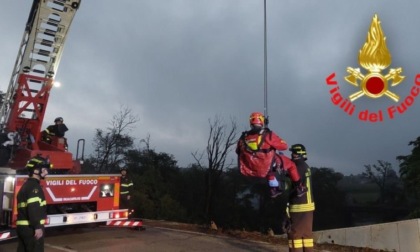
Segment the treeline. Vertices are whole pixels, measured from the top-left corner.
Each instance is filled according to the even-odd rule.
[[[214,197],[208,202],[206,197],[207,185],[206,181],[210,175],[209,170],[194,165],[184,168],[180,168],[172,156],[166,153],[161,153],[148,149],[128,151],[127,164],[129,174],[134,182],[134,201],[135,217],[141,218],[166,220],[202,224],[208,224],[212,219],[220,228],[258,230],[263,231],[270,228],[279,230],[287,198],[287,192],[275,199],[270,199],[265,179],[252,179],[243,177],[237,168],[233,168],[223,172],[218,180],[214,185]],[[337,187],[338,181],[344,176],[326,168],[313,168],[313,181],[317,206],[315,226],[328,227],[332,224],[346,227],[346,217],[343,213],[345,199],[344,195]],[[84,165],[85,173],[91,173],[95,172],[90,159]],[[119,173],[117,169],[111,172]],[[323,224],[322,219],[326,219]]]
[[[150,149],[132,150],[127,153],[127,166],[134,183],[134,201],[135,217],[201,224],[208,224],[212,219],[220,227],[231,229],[240,229],[265,231],[269,228],[279,232],[287,198],[287,192],[273,200],[269,196],[265,179],[252,179],[243,177],[238,169],[234,168],[224,171],[215,185],[214,197],[208,202],[206,196],[207,177],[211,176],[208,169],[204,169],[194,165],[184,168],[178,167],[175,159],[167,153],[160,153]],[[411,217],[407,215],[399,216],[402,207],[405,212],[413,212],[416,206],[414,197],[407,201],[408,196],[403,189],[389,192],[389,197],[385,195],[385,202],[380,202],[379,189],[365,176],[361,175],[346,177],[330,168],[312,168],[312,179],[316,204],[314,223],[314,230],[318,230],[353,226],[362,221],[356,218],[370,214],[375,222],[391,221]],[[377,219],[380,215],[394,207],[396,202],[400,208],[381,219]],[[91,167],[91,161],[87,160],[84,168]],[[365,189],[360,197],[360,187]],[[84,172],[93,174],[94,170]],[[351,182],[347,186],[343,181]],[[358,211],[365,211],[364,215]],[[117,169],[111,172],[118,173]]]
[[[243,177],[234,164],[226,164],[226,155],[235,145],[237,139],[234,121],[229,128],[218,118],[210,122],[210,131],[208,145],[201,155],[193,153],[196,163],[186,167],[179,167],[174,157],[170,154],[156,151],[150,147],[150,137],[140,141],[142,147],[134,146],[134,138],[130,136],[128,130],[137,120],[128,109],[123,109],[113,120],[109,129],[96,129],[94,141],[96,153],[85,160],[82,173],[117,173],[122,165],[128,167],[128,172],[134,182],[134,203],[135,217],[201,224],[209,224],[212,220],[220,227],[227,229],[243,229],[263,232],[270,228],[279,233],[288,196],[286,192],[276,199],[270,199],[265,179],[254,179]],[[420,184],[416,182],[420,180],[420,136],[415,141],[408,143],[414,147],[411,154],[397,157],[400,162],[399,177],[388,162],[380,161],[376,164],[365,166],[367,172],[353,176],[344,176],[330,168],[312,168],[312,179],[316,209],[314,216],[314,230],[347,227],[365,223],[380,222],[419,217],[419,202]]]

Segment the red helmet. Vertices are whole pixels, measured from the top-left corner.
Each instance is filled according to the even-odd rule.
[[[263,125],[264,127],[265,120],[264,115],[262,113],[258,112],[253,112],[250,116],[250,125],[258,125],[262,127]]]

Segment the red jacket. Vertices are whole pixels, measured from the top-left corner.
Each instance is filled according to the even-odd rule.
[[[293,161],[283,155],[278,154],[276,151],[282,151],[287,150],[288,146],[286,142],[275,133],[268,129],[265,129],[259,132],[248,131],[243,133],[237,144],[236,152],[238,155],[238,165],[241,172],[244,176],[259,177],[266,177],[273,167],[282,169],[288,172],[292,181],[297,181],[301,178]]]
[[[299,181],[301,177],[300,178],[299,172],[295,163],[289,158],[283,155],[276,154],[277,157],[280,162],[278,163],[280,168],[288,172],[288,173],[290,177],[293,182]]]
[[[287,150],[288,146],[287,143],[274,132],[266,128],[258,132],[248,131],[243,133],[240,139],[239,139],[236,152],[238,153],[239,149],[244,141],[248,146],[250,148],[255,151],[254,144],[259,145],[261,150],[266,150],[270,149],[274,150],[281,151]],[[261,137],[261,139],[257,138]]]
[[[258,132],[252,131],[248,131],[243,133],[237,144],[238,164],[241,173],[246,176],[259,177],[265,177],[270,170],[270,169],[277,161],[276,154],[276,150],[282,151],[287,149],[287,143],[276,134],[268,129],[264,129]]]

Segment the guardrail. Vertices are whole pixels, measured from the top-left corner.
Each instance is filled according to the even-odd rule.
[[[387,223],[349,228],[335,229],[319,231],[314,232],[314,242],[320,244],[324,243],[367,248],[378,249],[395,252],[411,252],[420,251],[420,219],[409,220]]]

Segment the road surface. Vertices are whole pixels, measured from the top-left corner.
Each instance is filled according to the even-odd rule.
[[[218,252],[222,251],[237,252],[243,251],[252,252],[288,252],[287,246],[242,240],[228,237],[216,236],[188,231],[184,231],[155,227],[146,227],[146,231],[138,231],[125,228],[114,228],[104,227],[102,228],[68,228],[65,230],[47,230],[47,235],[45,239],[45,252],[74,252],[78,251],[107,252],[135,252],[139,251],[146,252],[187,252],[191,251],[208,252]],[[11,240],[7,242],[0,244],[0,252],[5,252],[16,251],[17,245],[17,240]]]

